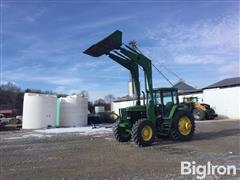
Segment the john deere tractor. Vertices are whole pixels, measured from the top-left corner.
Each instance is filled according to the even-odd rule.
[[[150,59],[145,56],[138,50],[122,43],[122,32],[117,30],[107,37],[85,50],[84,53],[94,57],[98,57],[102,55],[106,55],[111,59],[130,71],[132,78],[133,89],[135,89],[136,95],[136,105],[129,107],[119,109],[119,120],[114,129],[114,134],[117,141],[122,142],[126,142],[132,140],[139,146],[151,146],[156,137],[169,136],[175,140],[186,141],[191,139],[194,135],[195,125],[194,119],[191,113],[187,110],[185,106],[179,103],[177,89],[173,88],[153,88],[152,71],[152,64]],[[141,105],[140,100],[139,67],[143,68],[145,83],[145,91],[143,94],[144,99]]]

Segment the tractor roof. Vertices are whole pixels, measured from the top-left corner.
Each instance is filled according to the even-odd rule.
[[[161,91],[178,91],[178,89],[176,88],[166,87],[162,87],[164,88],[153,88],[154,91],[158,90]]]

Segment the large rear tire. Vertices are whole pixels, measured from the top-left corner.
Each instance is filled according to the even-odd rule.
[[[122,142],[127,142],[131,140],[131,133],[126,132],[125,129],[119,126],[119,120],[117,123],[113,128],[113,132],[115,137],[117,141]]]
[[[191,113],[187,111],[177,111],[173,119],[172,127],[170,132],[170,136],[173,140],[186,141],[191,140],[194,134],[195,128],[195,122],[193,117]]]
[[[197,109],[193,109],[192,113],[195,120],[200,120],[198,121],[206,119],[206,114],[203,110]]]
[[[155,134],[156,134],[155,130],[155,126],[152,121],[143,119],[141,119],[136,122],[133,127],[132,132],[133,141],[139,146],[143,147],[147,146],[151,146],[155,139]]]

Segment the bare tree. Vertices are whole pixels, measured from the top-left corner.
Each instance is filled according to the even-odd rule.
[[[79,93],[84,97],[88,98],[89,96],[88,91],[84,90]]]
[[[106,95],[104,98],[104,99],[107,104],[111,104],[113,100],[114,102],[115,98],[112,94],[108,94],[110,95]]]
[[[100,98],[96,100],[95,99],[94,104],[96,106],[105,106],[106,103],[104,99]]]

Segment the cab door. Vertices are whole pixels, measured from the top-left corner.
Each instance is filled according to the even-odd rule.
[[[153,94],[155,95],[154,100],[155,108],[155,112],[157,119],[161,119],[163,116],[163,107],[161,98],[161,94],[160,91],[157,91]]]
[[[163,115],[164,117],[168,117],[172,109],[175,104],[178,104],[177,92],[175,91],[169,91],[165,90],[167,91],[162,91],[162,97],[163,111]]]

